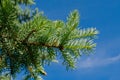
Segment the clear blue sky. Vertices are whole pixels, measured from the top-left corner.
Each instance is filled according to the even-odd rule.
[[[37,2],[36,6],[38,7],[40,11],[44,11],[44,14],[49,18],[53,20],[60,19],[65,21],[67,16],[71,10],[78,9],[81,17],[80,19],[80,23],[79,27],[95,27],[100,31],[99,38],[96,40],[97,44],[97,48],[95,54],[92,54],[88,56],[87,55],[83,55],[79,60],[76,65],[77,65],[77,69],[76,69],[72,71],[66,71],[65,66],[63,66],[59,63],[54,63],[46,68],[47,74],[48,75],[44,77],[43,76],[44,80],[120,80],[120,0],[36,0]]]

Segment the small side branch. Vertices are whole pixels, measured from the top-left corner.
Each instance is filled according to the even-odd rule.
[[[30,31],[30,32],[23,41],[24,42],[28,41],[29,37],[35,32],[37,31],[35,30],[34,30]]]

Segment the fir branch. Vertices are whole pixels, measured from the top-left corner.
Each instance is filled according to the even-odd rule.
[[[59,46],[51,45],[43,43],[37,42],[26,42],[26,44],[36,46],[42,46],[50,48],[48,47],[60,48],[58,49],[62,50],[65,48],[63,46]]]
[[[98,33],[96,29],[95,28],[87,29],[79,29],[77,28],[79,23],[79,14],[77,10],[73,11],[69,16],[67,19],[67,23],[59,20],[57,21],[53,21],[46,18],[43,14],[34,12],[30,8],[29,10],[25,10],[24,9],[32,4],[33,4],[34,0],[0,0],[0,50],[2,50],[0,54],[0,61],[2,58],[2,54],[4,57],[5,61],[3,62],[4,66],[0,67],[0,71],[1,70],[7,71],[11,69],[10,77],[11,75],[12,74],[16,74],[20,71],[21,73],[21,68],[27,70],[26,67],[31,66],[32,66],[35,71],[33,74],[35,75],[34,78],[33,75],[28,75],[28,77],[33,77],[35,80],[36,80],[36,76],[40,75],[41,74],[46,75],[46,74],[41,67],[38,71],[39,66],[43,67],[45,65],[48,63],[50,64],[54,58],[60,55],[56,55],[57,51],[60,51],[61,54],[60,54],[64,61],[63,65],[64,64],[68,67],[74,68],[75,62],[77,57],[79,57],[80,52],[90,51],[95,48],[96,44],[94,44],[94,38]],[[25,5],[24,8],[21,8],[21,5]],[[23,9],[23,10],[22,12],[21,9]]]

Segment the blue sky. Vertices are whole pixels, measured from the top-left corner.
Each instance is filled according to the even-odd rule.
[[[45,68],[47,72],[47,76],[43,76],[44,80],[120,80],[120,0],[36,0],[38,4],[34,5],[39,8],[40,11],[44,11],[44,14],[49,18],[53,20],[59,19],[65,21],[68,14],[75,9],[78,9],[81,17],[80,18],[80,23],[79,27],[85,28],[90,27],[96,27],[100,32],[99,37],[96,41],[97,43],[97,47],[95,53],[88,56],[86,55],[81,56],[76,65],[77,65],[77,68],[75,70],[71,71],[66,71],[65,66],[64,66],[59,63],[54,63],[51,65]]]

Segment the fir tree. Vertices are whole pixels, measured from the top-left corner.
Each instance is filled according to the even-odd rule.
[[[5,77],[7,78],[5,80],[7,80],[9,76],[9,79],[11,80],[11,77],[15,77],[17,73],[21,72],[22,70],[26,70],[26,75],[25,80],[27,80],[31,78],[35,80],[41,80],[40,75],[44,75],[48,74],[44,71],[44,65],[48,65],[52,62],[56,61],[59,56],[61,57],[63,61],[63,65],[65,65],[67,69],[71,69],[75,68],[75,63],[77,58],[81,56],[83,54],[88,54],[92,52],[95,48],[96,44],[94,42],[95,37],[96,39],[96,34],[98,34],[98,32],[95,28],[91,28],[83,29],[78,27],[79,21],[79,14],[77,10],[72,11],[68,17],[66,22],[59,20],[53,21],[44,16],[43,13],[39,12],[37,9],[33,10],[28,7],[34,4],[36,2],[33,0],[0,0],[0,72],[2,76],[0,78],[4,80]],[[23,6],[25,7],[23,9],[22,5]]]

